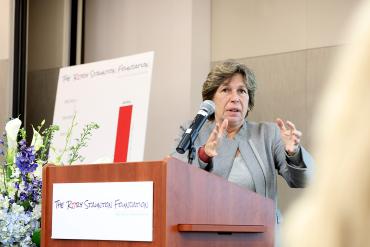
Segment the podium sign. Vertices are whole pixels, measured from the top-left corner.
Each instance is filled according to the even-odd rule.
[[[52,219],[52,239],[73,239],[96,240],[142,241],[153,241],[153,181],[144,181],[142,182],[117,182],[83,183],[57,183],[53,184]]]

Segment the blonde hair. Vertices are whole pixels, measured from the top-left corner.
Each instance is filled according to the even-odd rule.
[[[315,247],[370,246],[370,130],[369,126],[370,120],[370,2],[367,1],[362,7],[360,12],[355,20],[355,25],[351,32],[352,42],[344,50],[327,87],[317,115],[314,130],[315,135],[314,144],[314,153],[317,163],[316,177],[304,195],[292,209],[287,216],[284,228],[285,246]]]

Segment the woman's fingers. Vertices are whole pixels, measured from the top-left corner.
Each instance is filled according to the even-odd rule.
[[[217,123],[214,129],[213,129],[210,136],[209,137],[207,142],[216,140],[217,139],[219,130],[217,129],[219,129],[219,125]]]
[[[285,132],[285,134],[289,134],[288,133],[292,136],[297,136],[295,137],[300,138],[302,136],[302,132],[296,129],[295,124],[290,121],[286,121],[286,126],[283,120],[279,118],[277,118],[276,121],[277,124],[280,129],[281,130]]]
[[[219,129],[218,137],[220,140],[221,136],[222,138],[227,128],[228,124],[228,120],[226,119],[224,119],[222,123],[220,128]]]
[[[291,133],[294,135],[298,137],[301,137],[302,136],[302,132],[298,130],[295,130]]]
[[[292,122],[288,121],[286,121],[287,126],[291,134],[296,131],[296,127],[295,126]]]
[[[276,121],[281,133],[281,136],[285,144],[285,149],[290,153],[295,153],[298,149],[300,143],[300,139],[302,135],[302,131],[297,130],[295,124],[290,121],[287,121],[284,123],[283,119],[277,118]]]
[[[216,125],[208,139],[206,144],[205,145],[205,151],[208,156],[213,157],[217,155],[217,148],[221,138],[223,137],[224,133],[226,130],[228,123],[227,119],[226,119],[222,122],[221,127],[219,123],[216,123]]]
[[[281,131],[286,131],[286,128],[283,120],[279,118],[278,118],[274,121],[276,122],[278,126]]]

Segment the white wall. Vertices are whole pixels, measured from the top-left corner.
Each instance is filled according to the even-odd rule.
[[[0,131],[2,131],[5,125],[7,118],[10,117],[11,108],[11,98],[10,69],[10,57],[11,51],[10,49],[11,35],[10,31],[11,21],[12,2],[9,0],[0,0],[0,62]]]
[[[209,69],[210,63],[210,0],[199,1],[195,0],[162,0],[152,1],[112,0],[108,1],[88,0],[86,4],[85,62],[89,62],[140,53],[153,50],[155,52],[154,65],[148,120],[148,124],[145,153],[145,160],[161,159],[171,152],[174,144],[173,140],[177,134],[179,124],[192,117],[200,102],[200,87]]]
[[[10,38],[9,34],[10,26],[10,0],[0,0],[0,60],[9,58],[9,44]]]
[[[223,60],[227,58],[241,58],[259,56],[321,47],[334,46],[345,43],[346,38],[342,36],[343,29],[347,26],[347,22],[360,0],[347,0],[343,1],[335,0],[272,0],[268,1],[248,0],[212,0],[212,61],[216,61]]]

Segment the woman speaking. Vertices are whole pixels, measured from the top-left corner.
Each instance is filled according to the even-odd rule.
[[[299,188],[304,187],[312,172],[312,159],[310,155],[300,144],[301,133],[292,122],[277,119],[275,123],[256,123],[247,121],[248,112],[252,110],[255,103],[256,80],[252,71],[243,64],[230,60],[216,66],[209,74],[203,85],[202,94],[203,100],[212,100],[215,105],[215,111],[204,124],[193,144],[195,149],[195,157],[193,163],[199,167],[224,178],[230,181],[273,200],[277,202],[277,174],[281,175],[287,182],[290,187]],[[187,154],[175,153],[172,155],[183,160],[187,160]],[[179,140],[191,123],[181,127]],[[281,215],[277,209],[277,224]]]

